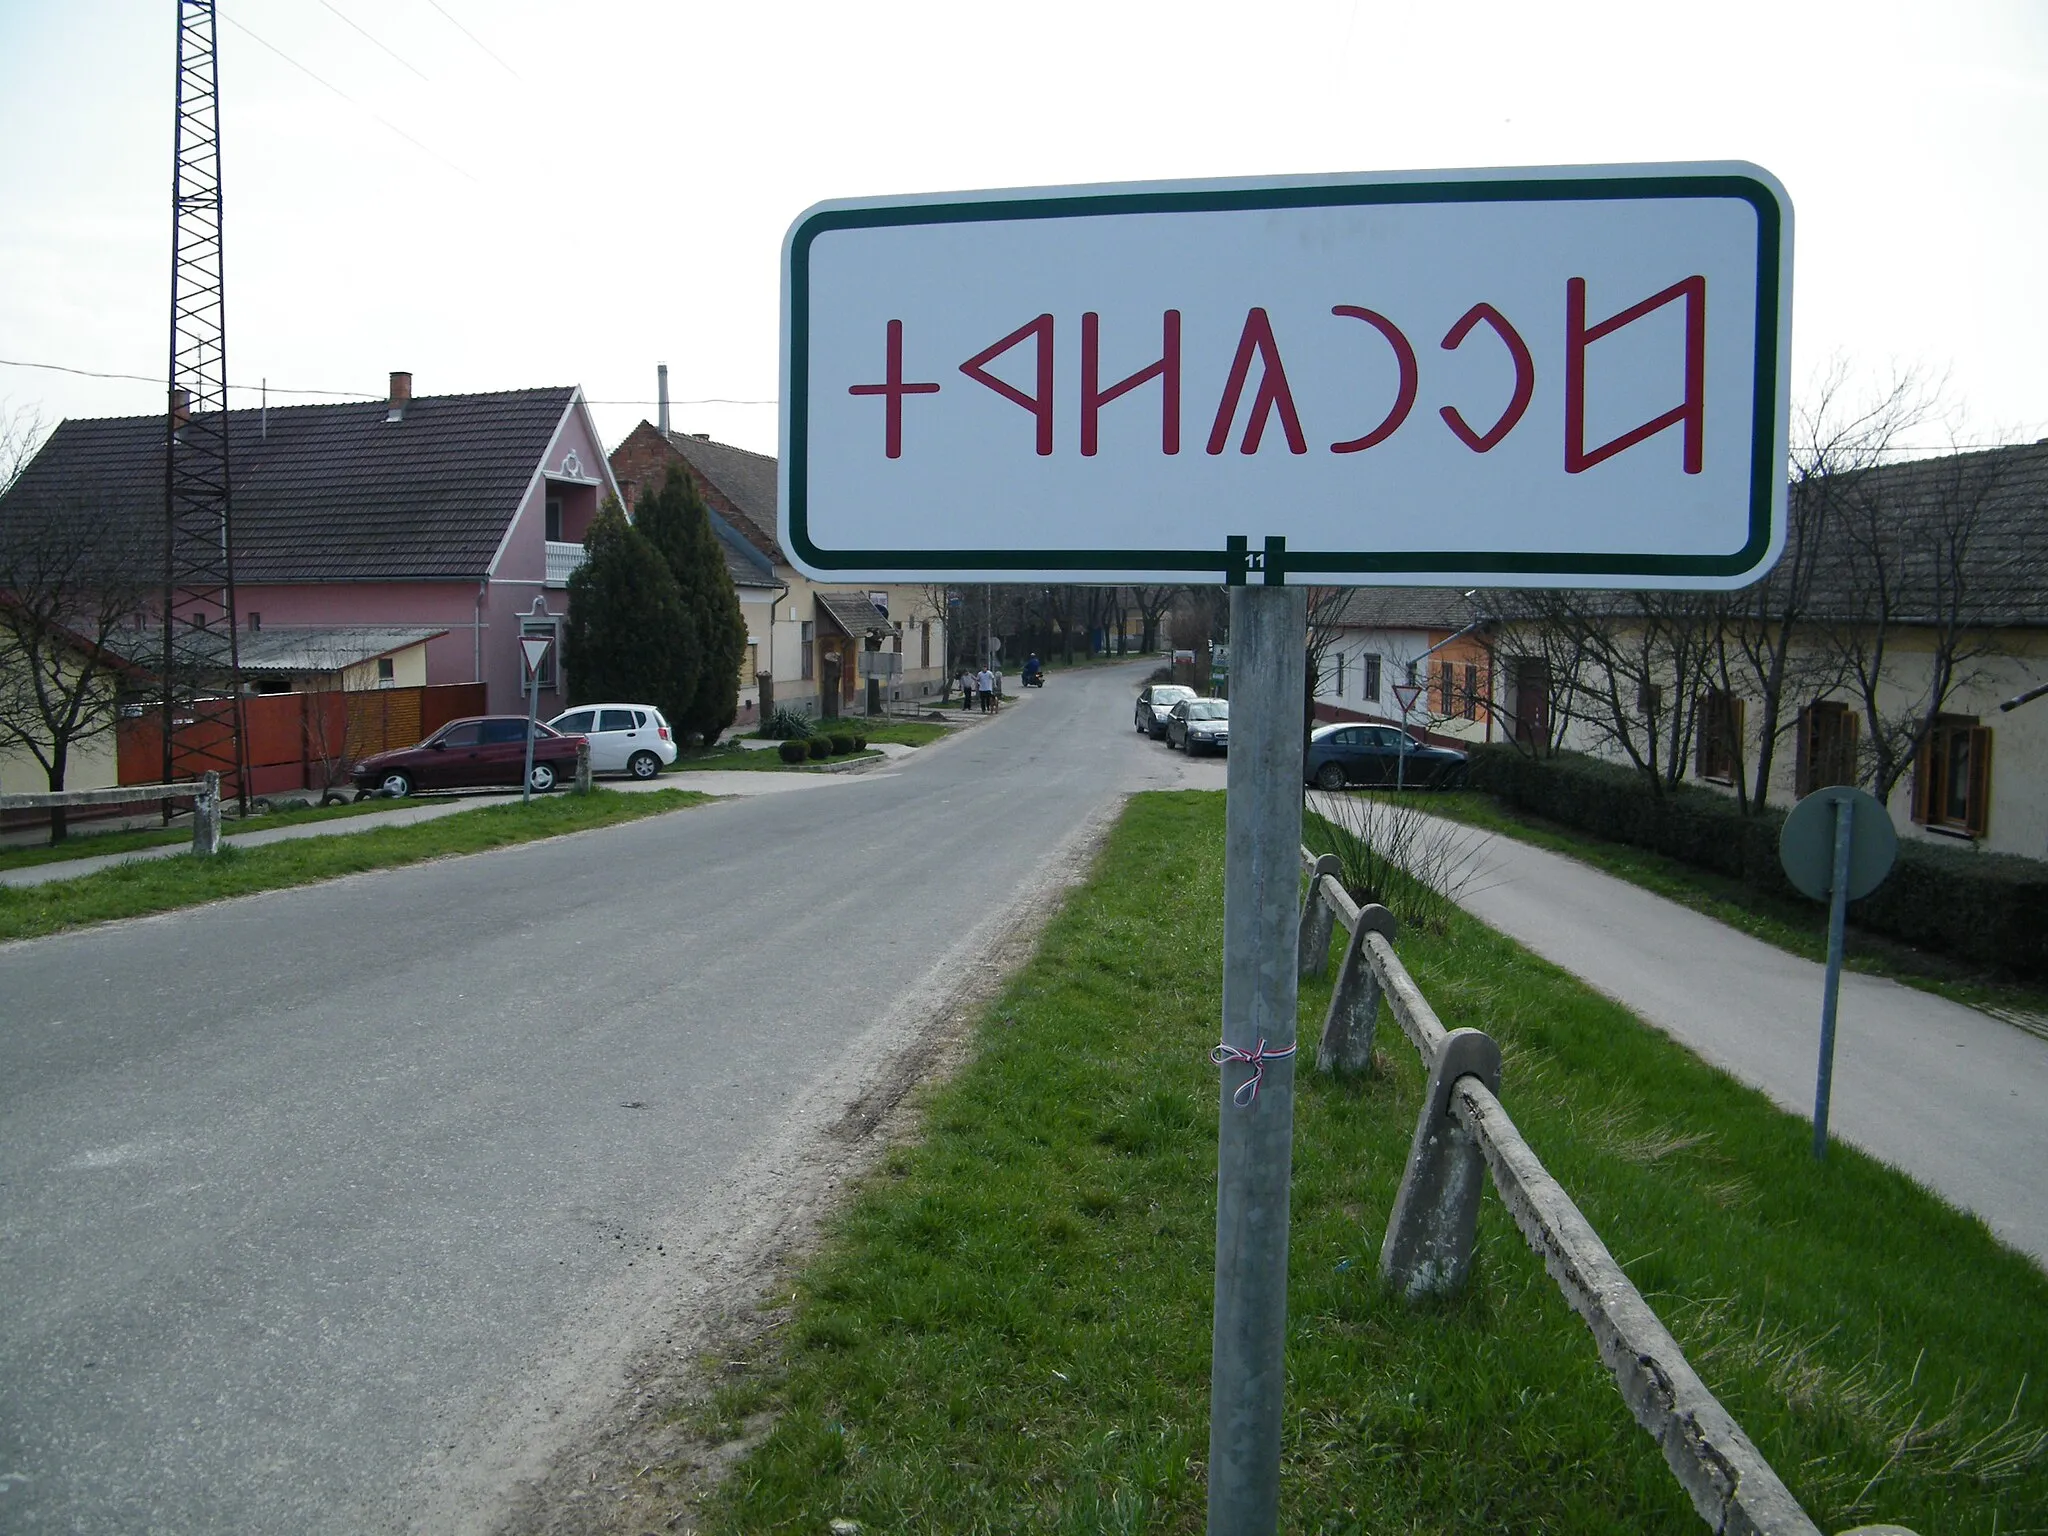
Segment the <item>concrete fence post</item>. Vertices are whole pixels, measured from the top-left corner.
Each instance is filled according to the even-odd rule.
[[[584,738],[577,744],[574,786],[577,793],[588,793],[592,788],[592,773],[589,742]]]
[[[1469,1273],[1486,1167],[1481,1142],[1451,1113],[1451,1089],[1462,1076],[1475,1076],[1497,1095],[1502,1057],[1496,1043],[1481,1030],[1459,1029],[1448,1033],[1434,1058],[1405,1173],[1382,1248],[1380,1273],[1410,1301],[1453,1292],[1462,1286]]]
[[[1335,854],[1326,854],[1317,858],[1311,871],[1297,926],[1298,978],[1320,976],[1327,967],[1327,955],[1335,914],[1321,896],[1321,881],[1324,874],[1341,875],[1341,863]]]
[[[220,777],[217,771],[207,771],[201,775],[201,787],[194,799],[193,853],[200,856],[211,856],[220,852],[222,840]]]
[[[1350,1074],[1371,1070],[1381,988],[1366,951],[1366,935],[1379,932],[1391,943],[1397,936],[1398,923],[1394,915],[1381,904],[1363,906],[1354,925],[1333,990],[1318,1047],[1317,1071]]]

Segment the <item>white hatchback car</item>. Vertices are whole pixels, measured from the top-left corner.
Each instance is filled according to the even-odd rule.
[[[567,735],[583,735],[590,741],[592,773],[625,773],[637,779],[652,779],[679,755],[673,732],[659,708],[642,704],[604,704],[575,708],[547,722],[553,729]]]

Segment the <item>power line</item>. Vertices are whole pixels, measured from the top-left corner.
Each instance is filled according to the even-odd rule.
[[[161,377],[92,370],[41,362],[0,358],[0,366],[53,371],[92,378],[134,381],[155,384],[163,383]],[[225,385],[227,389],[255,393],[267,388],[270,393],[361,399],[379,399],[384,397],[370,392],[296,388],[232,383]]]
[[[478,178],[354,98],[231,17],[222,15],[220,19],[226,22],[305,75],[415,147],[473,183],[478,183]]]
[[[328,0],[320,0],[321,4],[333,14],[423,81],[429,78],[415,66],[338,9]]]
[[[673,406],[711,405],[756,406],[768,406],[779,405],[779,399],[743,399],[724,397],[706,397],[695,399],[671,399],[668,403]],[[647,400],[585,399],[587,405],[626,406],[660,406],[660,400]]]
[[[428,0],[429,4],[453,26],[516,79],[524,83],[523,79],[513,67],[493,51],[463,25],[435,0]]]

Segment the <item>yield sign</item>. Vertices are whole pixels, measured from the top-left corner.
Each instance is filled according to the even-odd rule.
[[[1413,709],[1422,691],[1421,685],[1412,683],[1397,683],[1392,686],[1393,695],[1404,714]]]
[[[522,637],[520,641],[527,675],[531,677],[537,676],[539,670],[546,657],[551,641],[545,638]]]

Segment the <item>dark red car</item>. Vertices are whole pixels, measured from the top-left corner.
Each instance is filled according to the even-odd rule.
[[[520,787],[524,767],[528,722],[524,716],[489,716],[452,720],[416,746],[373,754],[354,764],[353,777],[359,796],[378,793],[404,797],[417,791],[480,787]],[[578,745],[584,738],[558,733],[545,724],[535,723],[531,789],[543,793],[574,777]]]

